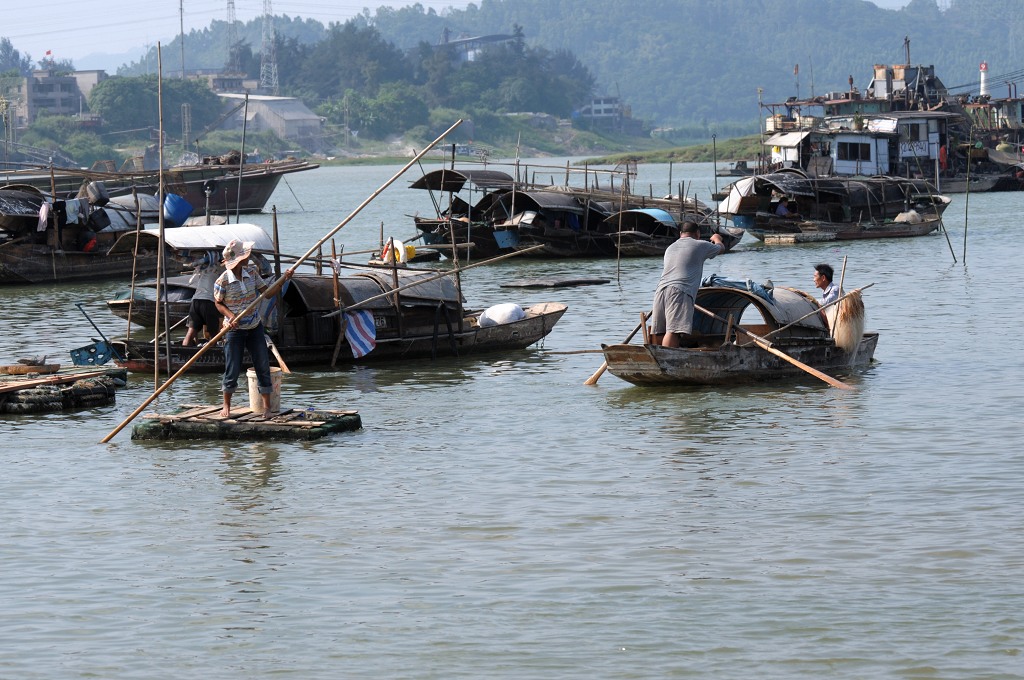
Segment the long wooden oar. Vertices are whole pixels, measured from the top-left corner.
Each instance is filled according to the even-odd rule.
[[[604,361],[599,369],[582,384],[587,385],[595,385],[608,367],[607,361]],[[646,318],[632,330],[632,331],[621,344],[628,344],[636,334],[646,323]]]
[[[269,349],[270,349],[283,373],[291,373],[290,370],[276,346],[268,334],[266,338]]]
[[[270,299],[277,295],[286,281],[290,279],[299,265],[315,253],[328,240],[347,224],[365,207],[403,174],[424,155],[441,141],[463,122],[460,118],[447,130],[432,142],[368,197],[343,220],[315,244],[259,296],[237,315],[244,316],[256,310],[262,299]],[[121,423],[101,440],[101,443],[107,443],[182,375],[210,348],[230,330],[230,326],[224,326],[208,343],[204,345],[172,376],[160,386]]]
[[[792,357],[773,346],[771,342],[760,336],[750,332],[736,324],[735,329],[751,338],[761,348],[781,358],[797,367],[835,387],[842,389],[853,390],[853,386],[849,385],[822,372]],[[728,323],[726,319],[700,306],[695,304],[693,308],[724,323]]]

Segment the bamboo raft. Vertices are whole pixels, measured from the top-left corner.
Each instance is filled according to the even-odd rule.
[[[135,440],[167,440],[200,439],[241,440],[245,439],[314,440],[335,433],[361,429],[361,419],[357,411],[286,409],[267,420],[262,420],[248,407],[232,409],[231,416],[225,418],[220,415],[221,405],[204,405],[184,404],[170,414],[149,413],[142,416],[144,420],[133,426],[131,438]]]
[[[0,413],[21,414],[58,412],[67,410],[109,405],[114,403],[116,389],[126,384],[127,370],[119,367],[100,368],[92,367],[61,368],[57,365],[43,365],[38,373],[22,372],[0,375]]]

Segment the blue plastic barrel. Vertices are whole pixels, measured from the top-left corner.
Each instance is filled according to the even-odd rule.
[[[192,205],[183,197],[176,194],[167,194],[164,199],[163,212],[165,221],[171,223],[175,226],[182,226],[192,213]]]

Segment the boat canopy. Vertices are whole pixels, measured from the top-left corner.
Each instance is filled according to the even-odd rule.
[[[257,252],[274,253],[274,244],[269,235],[258,225],[242,223],[218,225],[165,228],[165,241],[168,246],[179,251],[198,251],[221,250],[233,239],[255,242],[253,250]],[[134,252],[136,236],[133,231],[121,235],[111,248],[110,253]],[[159,229],[149,228],[138,232],[142,247],[156,248],[159,238]]]
[[[425,282],[398,291],[403,305],[425,305],[434,306],[440,302],[450,305],[459,303],[458,289],[450,277],[428,280],[437,274],[430,272],[409,272],[398,269],[398,286],[404,286],[418,280]],[[284,299],[294,308],[299,306],[296,296],[301,299],[301,310],[305,311],[334,312],[337,308],[334,298],[334,277],[329,275],[302,274],[293,276],[286,286]],[[343,270],[338,279],[339,296],[342,306],[349,307],[395,289],[392,270]],[[358,306],[365,309],[383,309],[392,308],[394,303],[389,297],[383,297]]]
[[[675,226],[676,222],[672,215],[667,211],[657,208],[639,208],[635,209],[625,210],[611,216],[605,221],[614,221],[620,213],[624,218],[632,217],[636,219],[649,219],[657,221],[670,226]]]
[[[669,228],[676,228],[676,222],[672,215],[665,210],[653,208],[624,210],[611,215],[604,220],[606,224],[617,230],[628,231],[640,231],[649,232],[660,225]]]
[[[740,209],[740,202],[743,197],[754,195],[769,195],[773,192],[782,195],[811,197],[820,202],[830,200],[851,205],[879,204],[883,202],[899,201],[908,196],[937,194],[935,187],[924,180],[889,176],[878,176],[861,178],[845,177],[810,177],[798,170],[784,170],[778,172],[741,179],[731,185],[730,193],[720,206],[720,214],[737,214]]]
[[[468,170],[440,169],[425,174],[412,183],[410,187],[416,189],[424,189],[458,193],[467,183],[471,183],[477,187],[488,190],[497,189],[511,189],[514,185],[514,179],[505,172],[491,170],[473,169]]]
[[[776,133],[764,141],[764,146],[777,146],[783,148],[795,148],[810,134],[810,130],[804,130],[800,131],[784,132]]]
[[[698,290],[696,303],[726,320],[731,316],[737,324],[746,309],[752,305],[759,311],[766,324],[773,330],[802,319],[771,339],[789,339],[813,337],[827,337],[829,332],[822,315],[813,313],[820,308],[816,300],[803,292],[786,288],[773,288],[770,298],[748,289],[718,285],[713,287],[703,287]],[[694,332],[707,335],[724,335],[727,325],[725,321],[712,318],[697,311],[694,315]]]
[[[529,211],[541,211],[546,210],[567,212],[581,215],[586,211],[573,194],[549,191],[539,191],[521,192],[517,191],[503,194],[500,198],[501,203],[515,206],[516,212]]]

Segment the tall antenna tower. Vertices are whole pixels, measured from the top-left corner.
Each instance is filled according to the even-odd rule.
[[[261,55],[261,69],[260,86],[263,91],[274,95],[278,95],[279,85],[276,59],[275,36],[273,22],[272,0],[264,0],[264,10]]]
[[[227,0],[227,17],[228,29],[227,34],[228,56],[226,63],[226,70],[230,73],[237,73],[240,69],[236,47],[238,40],[234,0]]]

